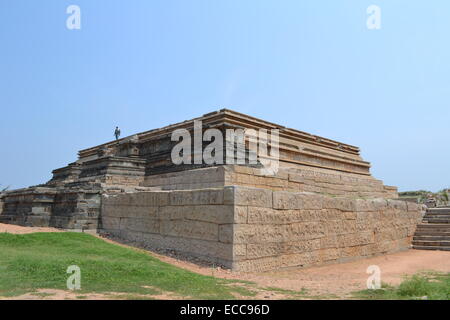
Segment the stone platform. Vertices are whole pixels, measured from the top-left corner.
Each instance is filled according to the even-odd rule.
[[[396,188],[387,186],[370,175],[370,163],[363,160],[356,147],[288,128],[229,110],[223,109],[192,120],[145,132],[80,151],[78,161],[53,171],[53,178],[43,185],[7,192],[0,197],[0,222],[31,226],[49,226],[67,229],[92,229],[159,249],[170,249],[239,271],[261,271],[281,268],[317,265],[366,257],[410,248],[413,234],[423,214],[423,208],[416,204],[399,201]],[[261,174],[261,164],[173,164],[171,152],[176,143],[170,137],[176,129],[194,130],[194,121],[201,121],[203,131],[213,128],[225,133],[226,129],[279,129],[279,169],[273,175]],[[244,144],[247,158],[250,148],[247,138]],[[208,144],[203,142],[202,149]]]
[[[346,197],[336,197],[304,192],[274,191],[268,189],[237,186],[179,191],[155,191],[130,194],[104,195],[102,199],[102,229],[107,233],[151,247],[176,250],[239,271],[263,271],[289,267],[303,267],[344,261],[398,251],[409,248],[418,222],[422,216],[418,205],[395,200],[381,199],[353,199]]]

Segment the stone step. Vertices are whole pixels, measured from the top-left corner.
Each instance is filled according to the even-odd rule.
[[[413,245],[413,249],[420,250],[437,250],[446,251],[450,251],[450,247],[436,246],[429,246]]]
[[[425,222],[439,224],[450,224],[450,218],[437,218],[431,217],[433,218],[424,218],[423,221]]]
[[[417,231],[431,231],[431,230],[435,231],[450,232],[450,225],[448,224],[436,224],[422,223],[417,226]]]
[[[441,250],[450,251],[450,208],[431,208],[427,210],[422,223],[418,225],[415,234],[414,233],[412,244],[414,249],[425,250]]]
[[[431,208],[427,210],[427,213],[438,214],[450,214],[450,208]]]
[[[450,215],[450,211],[428,211],[424,214],[429,215],[441,215],[448,216]]]
[[[446,216],[442,215],[426,215],[422,218],[425,220],[430,219],[437,219],[450,220],[450,215]]]
[[[434,218],[424,218],[422,222],[430,224],[450,224],[450,219]]]
[[[413,241],[450,241],[450,233],[446,235],[438,235],[432,234],[434,235],[429,234],[423,235],[419,235],[416,233],[413,238]]]
[[[415,236],[449,236],[450,238],[450,231],[444,232],[441,231],[427,230],[425,231],[417,231],[415,232]]]
[[[426,217],[437,217],[449,219],[450,218],[450,214],[431,214],[427,213],[424,215],[424,219]]]
[[[428,211],[424,214],[429,215],[438,215],[449,216],[450,214],[450,210],[449,212],[445,211]]]
[[[440,224],[431,224],[424,222],[426,223],[419,223],[418,226],[431,226],[431,227],[439,225]],[[440,225],[445,227],[449,225],[445,223],[443,223],[441,224]]]
[[[422,246],[435,246],[450,247],[450,241],[443,241],[425,240],[427,241],[423,240],[415,241],[415,239],[412,243],[413,245]]]

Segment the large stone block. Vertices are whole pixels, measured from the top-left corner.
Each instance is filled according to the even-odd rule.
[[[156,208],[158,213],[158,218],[161,220],[181,220],[188,217],[193,211],[193,206],[164,206]]]
[[[324,207],[330,209],[337,209],[341,211],[352,212],[356,211],[356,202],[354,199],[343,197],[327,197],[324,201]]]
[[[275,191],[277,192],[273,192],[273,208],[278,209],[305,209],[304,206],[304,198],[301,193],[288,192],[284,191]]]
[[[249,210],[247,206],[233,206],[234,210],[234,223],[248,223],[248,212]]]
[[[228,244],[218,242],[199,239],[176,237],[165,235],[145,233],[124,230],[120,234],[120,236],[126,239],[140,243],[150,248],[172,250],[188,256],[202,258],[208,261],[230,268],[232,267],[233,255],[238,253],[242,253],[242,248]]]
[[[232,246],[233,248],[233,259],[234,261],[241,260],[245,260],[247,257],[247,245],[243,244],[236,244]]]
[[[237,271],[244,272],[248,272],[255,271],[259,272],[283,268],[301,267],[310,266],[316,264],[320,261],[319,259],[319,255],[317,251],[311,252],[306,252],[294,254],[288,254],[282,255],[275,257],[263,257],[263,258],[240,261],[233,263],[233,269]]]
[[[169,205],[169,192],[143,192],[142,195],[142,205],[147,206],[164,206]]]
[[[239,224],[230,226],[220,226],[221,241],[232,241],[237,244],[260,244],[269,243],[290,242],[317,239],[325,236],[325,229],[323,225],[317,222],[306,222],[304,223],[300,223],[276,225]],[[228,237],[223,236],[228,234]]]
[[[304,182],[305,184],[305,179],[303,175],[294,173],[290,173],[288,177],[289,181],[290,181],[303,184]]]
[[[250,259],[273,256],[278,256],[282,254],[288,254],[306,252],[317,250],[321,248],[321,239],[313,239],[315,240],[310,240],[291,242],[274,243],[254,244],[247,244],[247,258]]]
[[[106,202],[104,201],[102,205],[102,217],[119,217],[123,215],[126,207],[122,206],[118,206],[110,203],[109,199],[108,202]]]
[[[320,238],[320,248],[337,248],[339,247],[338,240],[338,236],[334,234],[332,235],[327,235],[326,237]]]
[[[341,249],[339,248],[325,248],[323,249],[317,250],[316,253],[317,257],[312,258],[310,263],[313,264],[328,262],[332,261],[333,262],[337,262],[338,259],[341,255]]]
[[[369,244],[374,243],[374,236],[373,232],[357,232],[359,233],[346,234],[338,235],[337,239],[338,243],[338,246],[342,248],[345,247],[351,247],[361,245],[365,245]]]
[[[218,224],[227,224],[234,223],[235,207],[230,205],[224,205],[220,206],[214,205],[196,205],[186,211],[185,217],[186,219],[210,222]],[[179,207],[178,208],[184,209],[187,207]]]
[[[212,223],[204,222],[200,221],[186,220],[161,220],[161,227],[160,231],[162,235],[166,235],[183,238],[191,238],[205,240],[215,241],[219,241],[219,225]]]
[[[201,189],[203,190],[175,191],[170,192],[170,205],[194,205],[223,204],[224,198],[223,189]]]
[[[279,210],[270,208],[254,207],[248,207],[248,224],[285,224],[301,222],[327,220],[327,212],[324,212],[316,210]]]
[[[379,211],[386,210],[387,206],[388,208],[388,203],[386,199],[379,198],[375,199],[368,200],[372,202],[373,207],[375,211]]]
[[[396,200],[389,200],[391,199],[387,200],[388,204],[388,207],[391,208],[397,209],[399,210],[406,211],[408,210],[407,203],[406,201]]]
[[[156,233],[156,234],[160,232],[160,221],[158,220],[147,218],[122,218],[121,220],[120,229],[122,230],[124,229],[130,231],[134,231],[146,233]]]
[[[147,207],[131,205],[129,206],[116,206],[112,207],[108,206],[103,206],[103,212],[105,216],[131,217],[138,218],[154,218],[154,219],[158,217],[158,207]]]
[[[301,195],[302,198],[303,196],[303,209],[308,210],[319,210],[323,208],[324,200],[324,196],[316,194],[306,194],[306,193]]]
[[[25,220],[25,226],[36,227],[48,227],[50,224],[50,217],[48,216],[27,216]]]
[[[121,218],[119,217],[110,217],[104,216],[102,220],[102,228],[108,232],[114,230],[120,230],[120,224]]]
[[[231,243],[236,243],[234,240],[234,224],[226,224],[222,225],[219,225],[218,234],[219,232],[219,241],[223,243],[228,243],[233,244]]]
[[[226,187],[224,192],[225,204],[233,204],[239,206],[269,207],[272,207],[272,191],[267,189],[263,189],[240,187]]]

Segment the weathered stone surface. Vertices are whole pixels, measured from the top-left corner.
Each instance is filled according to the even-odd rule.
[[[233,206],[234,208],[234,223],[247,223],[249,218],[248,219],[248,214],[249,208],[246,206]]]
[[[315,240],[310,240],[291,242],[274,243],[254,244],[247,244],[247,258],[252,259],[271,256],[278,256],[282,254],[288,254],[306,252],[317,250],[321,248],[321,243],[320,239],[313,239]]]
[[[300,183],[305,183],[305,179],[304,176],[303,176],[299,174],[294,174],[292,173],[288,175],[289,182],[290,181]]]
[[[341,197],[329,197],[323,201],[325,202],[324,206],[327,208],[332,209],[337,209],[343,211],[353,212],[356,211],[356,201],[353,199]]]
[[[219,204],[223,204],[224,200],[223,189],[205,189],[207,190],[185,191],[176,191],[170,192],[170,205],[198,205]]]
[[[125,230],[141,232],[154,233],[158,234],[159,232],[160,234],[160,221],[155,219],[143,218],[121,218],[121,222],[120,227],[121,230],[125,229]]]
[[[272,191],[266,189],[262,189],[239,187],[234,187],[234,204],[242,206],[267,207],[272,207]]]
[[[166,194],[169,205],[151,206],[154,202],[145,200],[146,194],[131,197],[139,204],[149,203],[149,206],[136,206],[124,195],[108,198],[103,204],[106,217],[111,217],[108,227],[122,232],[154,233],[167,237],[183,239],[188,242],[192,240],[210,241],[232,246],[227,255],[213,258],[209,252],[210,259],[224,259],[232,263],[235,270],[266,270],[294,266],[302,266],[350,260],[355,258],[399,250],[409,246],[410,239],[421,214],[410,207],[410,211],[404,210],[403,202],[389,201],[382,199],[351,199],[343,197],[332,197],[302,192],[272,191],[265,189],[234,187],[224,187],[222,191],[210,190],[171,191]],[[218,197],[210,196],[211,192],[224,195]],[[140,221],[144,218],[149,221]]]
[[[163,206],[159,207],[152,207],[152,209],[156,209],[156,210],[158,214],[158,218],[161,220],[181,220],[185,218],[186,218],[187,220],[194,210],[194,206]]]
[[[303,200],[299,193],[288,192],[284,191],[277,191],[273,193],[273,207],[276,209],[304,209],[304,205]]]
[[[328,211],[316,210],[279,210],[271,208],[249,207],[248,210],[248,224],[286,224],[299,222],[318,221],[324,221],[329,218]]]
[[[176,237],[164,235],[130,231],[125,230],[119,233],[115,233],[115,235],[145,246],[149,248],[174,250],[175,251],[186,254],[188,256],[202,258],[208,261],[213,262],[226,267],[231,268],[232,266],[234,247],[232,244],[227,244],[218,242],[199,239]],[[243,252],[237,246],[236,252]]]
[[[245,260],[247,257],[247,245],[243,244],[237,244],[233,245],[233,261],[240,260]]]
[[[388,200],[388,207],[396,209],[401,210],[407,211],[407,203],[406,201],[394,200]]]
[[[161,227],[160,232],[162,235],[166,235],[184,238],[190,238],[206,240],[215,241],[219,240],[218,234],[219,228],[218,224],[205,222],[188,220],[174,220],[170,221],[166,220],[161,220]]]
[[[234,221],[235,207],[230,205],[224,205],[220,206],[214,205],[204,205],[202,206],[199,205],[192,207],[192,210],[189,210],[185,217],[190,220],[195,220],[209,222],[218,224],[222,224],[233,223]],[[181,207],[181,210],[183,210],[187,207]]]
[[[223,243],[235,243],[234,240],[234,226],[236,225],[230,224],[219,225],[219,241]]]

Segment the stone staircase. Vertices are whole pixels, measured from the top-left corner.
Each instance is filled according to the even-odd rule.
[[[423,219],[423,222],[417,226],[417,229],[414,235],[412,244],[414,249],[425,250],[441,250],[450,251],[450,207],[443,208],[429,208],[426,213]]]

